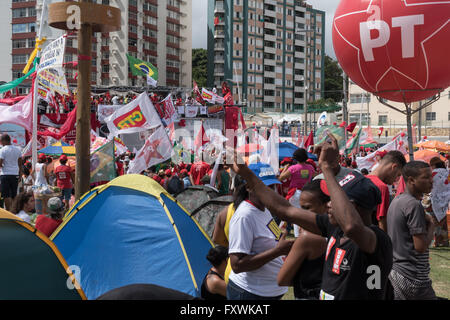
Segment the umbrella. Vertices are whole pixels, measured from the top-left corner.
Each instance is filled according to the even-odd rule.
[[[430,141],[425,141],[417,144],[416,147],[433,150],[435,151],[442,152],[450,152],[450,146],[443,142],[435,140],[428,140]]]
[[[253,144],[249,144],[243,145],[237,148],[237,152],[240,153],[252,153],[263,149],[263,145],[262,147],[261,145],[252,143]]]
[[[48,155],[56,156],[64,154],[69,156],[70,155],[74,156],[75,154],[76,156],[76,151],[75,147],[63,142],[56,142],[56,143],[52,145],[42,149],[41,150],[37,152],[40,153]]]
[[[291,158],[296,150],[300,148],[296,146],[297,145],[287,142],[283,142],[279,144],[279,159],[280,163],[284,158]],[[308,152],[308,158],[309,158],[315,161],[319,161],[318,160],[317,156]]]
[[[53,160],[52,163],[48,164],[47,167],[47,171],[49,174],[60,165],[59,160]],[[67,165],[73,170],[75,170],[76,166],[76,159],[74,156],[70,156],[69,158],[68,156],[68,160],[66,164]]]
[[[414,160],[422,160],[429,163],[431,159],[435,157],[439,157],[442,161],[445,161],[445,158],[443,157],[438,153],[430,150],[424,149],[422,150],[421,150],[414,152]],[[409,161],[409,155],[405,155],[406,160]]]

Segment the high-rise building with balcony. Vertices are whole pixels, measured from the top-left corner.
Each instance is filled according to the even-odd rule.
[[[92,86],[146,86],[146,79],[142,77],[136,77],[131,74],[126,56],[127,53],[142,60],[150,62],[158,68],[159,77],[158,86],[191,87],[192,75],[192,5],[190,1],[184,0],[169,0],[165,1],[149,0],[96,0],[97,3],[117,7],[121,10],[122,27],[120,31],[108,33],[96,33],[93,38],[92,49]],[[22,71],[35,45],[35,41],[40,25],[41,15],[43,11],[43,0],[13,0],[2,4],[10,12],[8,20],[11,24],[10,49],[5,49],[10,57],[9,67],[0,65],[0,80],[7,81],[16,79],[22,76]],[[77,38],[75,32],[67,38],[65,62],[77,61]],[[65,69],[68,84],[72,87],[76,86],[76,67],[67,65]],[[52,35],[49,41],[62,35],[63,31],[50,28]],[[31,81],[27,80],[19,90],[23,93],[29,91]]]
[[[235,101],[242,103],[247,102],[247,112],[273,111],[292,112],[302,112],[306,100],[311,101],[323,97],[324,80],[325,12],[314,9],[304,1],[284,0],[208,0],[208,87],[220,87],[223,81],[227,81],[232,86]]]
[[[169,0],[165,1],[149,0],[109,0],[109,4],[120,8],[122,12],[122,29],[117,32],[113,32],[102,40],[102,52],[108,52],[103,62],[110,61],[106,66],[102,63],[102,85],[145,85],[145,78],[132,76],[126,57],[126,53],[142,60],[150,62],[158,68],[159,76],[158,86],[191,87],[192,83],[192,2],[187,0]]]

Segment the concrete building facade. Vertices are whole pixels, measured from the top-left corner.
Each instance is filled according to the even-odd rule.
[[[221,87],[222,81],[226,81],[233,87],[234,101],[247,104],[247,112],[277,111],[286,112],[302,112],[306,101],[311,101],[323,97],[324,83],[325,12],[314,9],[304,1],[284,0],[253,0],[249,1],[237,0],[208,0],[208,87]]]
[[[126,56],[127,53],[142,60],[150,62],[158,68],[159,77],[158,86],[191,87],[192,77],[192,22],[192,2],[184,0],[169,0],[165,1],[149,0],[93,0],[98,3],[117,7],[121,10],[122,29],[117,32],[94,34],[92,46],[92,85],[100,87],[119,86],[146,86],[146,78],[132,76]],[[22,76],[22,71],[35,45],[35,41],[40,25],[41,16],[43,12],[43,0],[12,0],[12,3],[2,2],[11,18],[4,17],[10,22],[11,37],[5,37],[11,49],[2,51],[8,53],[10,60],[5,59],[0,69],[3,81],[8,81],[16,79]],[[65,62],[77,61],[77,40],[76,33],[68,35],[65,56]],[[68,84],[72,87],[76,86],[76,68],[68,64],[65,69]],[[50,34],[49,41],[63,35],[62,31],[44,26],[44,35]],[[30,79],[18,90],[22,93],[29,92]]]
[[[349,89],[348,118],[350,123],[353,122],[362,123],[363,128],[369,124],[372,128],[382,127],[387,131],[389,136],[395,135],[400,131],[406,128],[406,116],[399,112],[382,104],[373,94],[367,92],[351,81],[350,80]],[[420,123],[422,124],[421,129],[421,136],[436,136],[450,139],[450,88],[448,88],[441,93],[441,98],[421,111],[415,113],[412,118],[412,124],[418,128]],[[385,101],[399,110],[406,110],[404,104],[390,101]],[[428,100],[417,102],[412,105],[413,110],[417,110],[421,104],[425,104]]]

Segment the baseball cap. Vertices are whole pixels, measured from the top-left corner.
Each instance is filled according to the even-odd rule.
[[[46,160],[47,158],[45,154],[40,154],[38,158],[40,160]]]
[[[61,200],[61,199],[57,197],[53,197],[48,200],[47,207],[47,211],[51,214],[57,214],[64,210],[64,205]]]
[[[276,178],[274,169],[268,164],[260,163],[255,163],[250,165],[249,164],[249,169],[267,186],[275,184],[281,184],[281,182]]]
[[[288,164],[292,163],[292,158],[288,157],[285,157],[281,162],[282,166],[283,165],[287,163],[290,163]]]
[[[67,161],[68,160],[67,156],[63,154],[64,155],[60,155],[62,156],[58,159],[61,161]]]
[[[381,203],[381,193],[380,191],[371,180],[367,178],[363,175],[353,170],[338,181],[339,184],[343,189],[349,199],[353,201],[359,206],[368,209],[374,209],[377,205]],[[330,196],[327,185],[325,180],[321,180],[320,186],[322,191],[327,195]]]

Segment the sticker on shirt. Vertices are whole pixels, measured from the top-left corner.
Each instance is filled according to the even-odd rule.
[[[301,178],[304,179],[308,179],[309,177],[309,170],[302,170],[300,171],[301,175]]]
[[[271,220],[267,225],[268,228],[275,237],[276,241],[279,241],[281,237],[282,233],[281,229],[279,227],[275,221],[273,220],[275,219],[271,219]]]
[[[322,290],[321,289],[319,299],[322,300],[334,300],[335,298],[334,296],[327,293]]]
[[[64,172],[59,172],[58,175],[59,175],[59,179],[61,180],[65,180],[67,177],[66,178],[66,173]]]
[[[340,274],[340,267],[344,258],[346,252],[347,251],[339,248],[337,248],[335,252],[335,255],[333,265],[332,272],[336,274]]]
[[[333,236],[329,239],[326,251],[326,255],[325,260],[326,261],[330,252],[331,248],[333,247],[336,242],[336,240]]]

